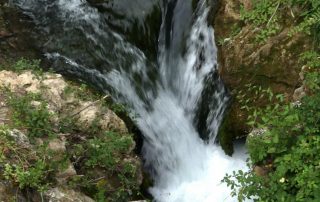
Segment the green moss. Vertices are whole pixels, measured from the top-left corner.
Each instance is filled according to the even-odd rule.
[[[229,117],[225,117],[224,120],[221,125],[219,131],[218,136],[218,140],[222,148],[225,152],[226,154],[230,156],[233,154],[234,150],[233,145],[234,135],[232,131],[230,126],[230,122]]]

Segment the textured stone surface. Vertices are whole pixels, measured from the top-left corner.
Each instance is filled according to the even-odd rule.
[[[128,130],[123,120],[120,119],[114,112],[110,110],[107,110],[103,113],[102,117],[99,122],[103,130],[109,130],[118,132],[124,134],[124,133],[128,133]]]
[[[75,190],[65,189],[59,187],[57,188],[53,188],[49,190],[45,193],[45,195],[47,198],[48,202],[94,202],[94,200],[83,194],[79,192],[73,191]]]
[[[25,134],[20,131],[16,129],[12,129],[14,130],[9,131],[8,135],[12,137],[18,145],[24,148],[30,148],[31,146],[28,138]]]
[[[108,96],[103,98],[93,97],[84,99],[77,91],[77,86],[67,86],[72,84],[66,82],[62,76],[57,74],[46,73],[41,76],[36,76],[30,71],[25,71],[18,73],[7,71],[0,71],[0,87],[6,87],[19,97],[28,93],[39,93],[48,105],[48,109],[55,118],[51,120],[55,127],[59,126],[60,121],[67,119],[73,119],[71,123],[67,121],[65,127],[69,127],[68,124],[72,127],[77,126],[79,134],[57,134],[55,138],[41,137],[35,139],[35,144],[38,145],[48,144],[48,148],[53,152],[52,161],[59,162],[65,160],[65,155],[69,152],[67,146],[74,143],[69,141],[71,136],[84,140],[92,138],[91,129],[105,131],[113,131],[119,133],[119,138],[130,135],[124,121],[120,118],[103,103]],[[47,194],[49,201],[91,201],[93,200],[73,190],[65,190],[60,188],[56,188],[50,190]],[[77,175],[77,172],[84,173],[78,168],[76,169],[69,158],[63,167],[59,168],[54,174],[56,186],[65,186],[72,177]],[[138,185],[142,183],[141,161],[134,153],[135,144],[132,145],[123,156],[118,164],[123,167],[124,163],[129,163],[135,167],[135,179]],[[9,133],[17,143],[21,146],[32,150],[36,148],[29,142],[28,137],[18,130],[13,130]],[[5,93],[0,95],[0,123],[5,124],[5,119],[10,119],[10,109],[6,103],[7,99]],[[119,180],[117,176],[106,172],[106,170],[102,170],[100,175],[95,170],[93,175],[105,178],[107,174],[111,181]],[[35,108],[40,106],[42,102],[36,101],[31,101],[31,105]],[[118,182],[110,184],[118,188]]]
[[[220,8],[217,14],[214,24],[215,27],[216,41],[225,41],[218,45],[218,61],[220,68],[220,75],[234,98],[240,90],[245,91],[247,83],[265,88],[271,88],[275,94],[279,93],[284,94],[286,102],[295,99],[300,99],[303,95],[302,89],[298,87],[302,85],[299,74],[301,69],[301,65],[297,59],[303,51],[308,50],[311,45],[309,38],[303,35],[296,34],[293,38],[288,35],[290,28],[294,24],[292,17],[287,17],[279,34],[271,37],[264,43],[259,43],[255,42],[256,33],[257,29],[250,24],[246,25],[240,20],[240,6],[243,5],[245,9],[250,10],[252,7],[252,0],[220,0]],[[240,109],[242,105],[238,103],[236,99],[233,99],[224,124],[226,126],[223,130],[225,144],[232,145],[233,139],[246,135],[250,132],[250,128],[246,125],[247,117],[247,113]],[[253,104],[257,107],[263,106],[267,103],[257,102]],[[239,33],[234,34],[237,29]]]

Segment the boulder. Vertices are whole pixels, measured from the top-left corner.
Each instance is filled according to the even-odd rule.
[[[79,126],[80,126],[85,129],[89,128],[97,118],[100,111],[100,105],[91,101],[86,101],[88,102],[80,102],[78,107],[75,109],[73,114],[77,114],[78,116],[78,121],[77,119]]]
[[[75,191],[71,189],[66,189],[59,187],[55,187],[57,188],[51,188],[50,190],[46,191],[44,195],[46,196],[48,202],[94,202],[94,200],[80,192]]]
[[[126,125],[123,120],[118,117],[114,112],[108,109],[103,113],[103,114],[99,122],[101,129],[108,131],[113,131],[118,132],[123,134],[128,133],[128,129],[127,129]]]
[[[55,177],[56,179],[58,184],[63,185],[63,184],[67,184],[68,180],[72,177],[76,176],[77,174],[77,173],[74,167],[71,162],[68,162],[68,165],[66,169],[62,169],[61,171],[57,172]]]
[[[23,72],[25,73],[19,75],[19,74],[14,72],[8,71],[1,71],[0,74],[0,87],[6,87],[15,92],[16,91],[23,90],[32,93],[39,93],[40,91],[40,81],[34,77],[36,76],[30,72],[32,71]]]
[[[10,131],[9,130],[8,135],[14,139],[15,143],[23,148],[31,148],[31,143],[30,145],[29,139],[26,135],[19,130],[15,129],[14,129]]]
[[[78,125],[83,128],[87,129],[93,124],[95,120],[100,120],[95,124],[98,124],[96,125],[102,129],[100,130],[118,132],[122,134],[128,133],[128,130],[124,121],[117,116],[114,112],[109,109],[102,107],[100,103],[96,102],[88,101],[90,102],[81,102],[79,106],[74,110],[74,114],[78,114]]]
[[[62,154],[66,152],[66,141],[64,139],[56,138],[51,140],[50,141],[48,145],[48,148],[53,151],[57,153],[62,153]]]
[[[54,106],[56,111],[60,110],[63,106],[65,101],[63,97],[64,91],[67,86],[67,84],[61,75],[57,74],[45,74],[42,83],[43,87],[44,85],[46,89],[44,92],[44,97],[49,101],[52,106]]]

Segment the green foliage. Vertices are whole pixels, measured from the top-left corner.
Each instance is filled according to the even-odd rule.
[[[86,101],[97,100],[102,97],[93,89],[89,86],[83,83],[82,84],[78,84],[74,82],[70,82],[69,80],[68,85],[64,90],[64,94],[67,95],[74,94],[74,97]]]
[[[42,100],[40,94],[29,94],[22,96],[17,96],[12,93],[10,93],[8,104],[13,110],[13,115],[12,119],[15,127],[24,128],[28,130],[28,135],[32,138],[37,137],[41,137],[47,135],[53,135],[53,128],[52,124],[50,120],[52,116],[47,107],[47,103]]]
[[[240,96],[243,100],[244,108],[250,112],[248,124],[254,128],[258,128],[261,132],[248,136],[247,145],[250,156],[250,168],[258,165],[268,172],[262,176],[253,171],[244,172],[240,171],[226,176],[223,181],[232,188],[232,196],[238,196],[238,201],[243,201],[250,198],[256,201],[320,201],[320,154],[320,95],[319,80],[320,76],[319,72],[319,58],[317,53],[311,52],[307,52],[301,56],[301,61],[306,61],[309,71],[305,73],[307,83],[319,83],[316,85],[308,86],[309,91],[309,95],[303,98],[300,102],[292,104],[283,102],[282,96],[276,96],[269,90],[263,90],[260,88],[250,86],[250,89],[256,88],[257,96],[266,98],[273,103],[264,108],[256,108],[250,107],[250,100],[246,99],[245,96]]]
[[[75,165],[78,175],[73,177],[70,181],[70,186],[83,191],[97,201],[107,201],[122,202],[143,198],[139,193],[139,187],[137,162],[131,158],[131,151],[134,145],[133,137],[128,134],[120,134],[113,132],[108,132],[102,131],[99,123],[101,114],[95,119],[87,130],[79,128],[76,123],[76,116],[68,116],[58,117],[57,124],[54,115],[48,109],[48,103],[43,99],[41,94],[26,93],[22,91],[11,92],[7,89],[0,89],[9,110],[8,115],[10,117],[5,127],[0,127],[0,168],[0,176],[2,176],[2,180],[6,181],[14,187],[22,190],[22,192],[31,190],[35,193],[43,192],[52,186],[56,186],[56,174],[63,169],[66,169],[70,161]],[[116,113],[128,115],[128,113],[123,105],[115,104],[105,97],[97,93],[86,85],[80,85],[70,82],[67,88],[65,88],[64,95],[70,97],[68,94],[72,93],[75,98],[82,101],[103,100],[102,107],[113,109]],[[57,132],[66,134],[67,142],[70,146],[64,154],[53,152],[48,149],[48,144],[52,136],[56,136]],[[8,69],[13,70],[19,73],[26,70],[31,70],[35,73],[41,75],[38,71],[39,61],[33,61],[22,59]],[[31,142],[31,146],[19,145],[13,136],[8,135],[14,127],[26,134]]]
[[[307,73],[305,76],[305,82],[309,89],[313,91],[318,91],[320,88],[320,54],[314,51],[309,51],[302,54],[300,59],[301,61],[306,63],[306,67],[305,71],[307,71]]]
[[[114,105],[113,103],[110,107],[112,110],[113,111],[117,114],[122,114],[120,113],[128,114],[127,107],[122,104],[116,103]]]
[[[17,71],[15,72],[21,73],[21,72],[26,70],[30,70],[35,74],[39,76],[43,74],[43,71],[40,67],[40,60],[30,60],[23,58],[19,59],[14,65],[12,65],[10,70]]]
[[[267,165],[268,162],[272,162],[270,171],[267,176],[262,177],[257,175],[251,171],[245,173],[241,171],[225,178],[224,180],[233,190],[233,195],[238,194],[239,200],[241,201],[246,198],[251,198],[258,197],[257,201],[320,201],[320,177],[319,168],[320,156],[318,155],[320,151],[320,126],[319,122],[320,112],[320,95],[318,94],[311,97],[305,98],[300,107],[294,107],[289,104],[277,108],[275,107],[270,108],[257,112],[259,119],[252,119],[257,126],[267,128],[265,132],[259,136],[253,137],[249,137],[248,144],[248,148],[252,163],[255,165]],[[237,179],[234,181],[230,180],[233,178]]]
[[[119,137],[120,135],[116,133],[110,132],[106,132],[102,138],[96,138],[96,137],[88,141],[88,145],[87,152],[88,160],[86,161],[86,165],[91,167],[99,165],[99,166],[107,168],[111,170],[115,170],[116,169],[116,165],[120,162],[120,158],[119,154],[125,154],[129,149],[133,142],[132,138],[127,136]]]
[[[28,148],[23,145],[17,144],[15,139],[11,138],[13,137],[9,135],[9,129],[5,127],[0,127],[0,163],[4,169],[0,171],[0,175],[4,176],[6,180],[10,180],[15,184],[21,189],[30,188],[36,190],[40,192],[46,191],[49,185],[55,183],[50,177],[52,173],[57,171],[60,168],[62,168],[65,162],[65,158],[57,159],[53,161],[53,157],[57,155],[48,148],[45,144],[40,146],[35,146],[32,148]]]
[[[300,60],[302,62],[306,63],[306,65],[307,67],[312,69],[313,70],[319,69],[320,67],[320,54],[314,51],[309,51],[305,52],[301,55]]]
[[[245,21],[245,22],[249,22],[251,23],[259,29],[257,34],[256,37],[256,41],[259,42],[264,42],[271,36],[276,34],[280,30],[279,19],[277,12],[279,8],[280,4],[280,1],[276,0],[256,0],[252,3],[254,3],[254,7],[251,11],[247,11],[242,7],[240,12],[241,16],[241,19]]]
[[[97,176],[92,176],[91,171],[86,171],[85,178],[76,179],[73,184],[81,187],[87,191],[89,195],[93,195],[96,201],[112,201],[116,202],[121,201],[128,201],[135,194],[139,194],[139,187],[137,183],[137,169],[134,163],[128,162],[123,160],[130,150],[133,145],[133,138],[129,135],[123,135],[113,132],[103,132],[102,134],[98,134],[84,144],[73,145],[73,154],[78,157],[82,157],[81,165],[85,170],[102,169],[111,176],[103,176],[100,180],[96,180]],[[109,180],[116,177],[117,182],[107,181]]]
[[[230,40],[231,42],[233,38],[238,35],[241,31],[242,30],[240,25],[236,24],[235,24],[233,25],[232,25],[229,37],[223,38],[218,38],[217,41],[219,43],[216,43],[220,46],[222,46],[230,42]]]
[[[26,168],[25,168],[21,165],[15,165],[5,164],[5,166],[4,175],[7,180],[12,179],[19,185],[19,188],[23,189],[27,187],[31,188],[35,188],[37,190],[41,192],[45,191],[48,187],[48,183],[44,180],[46,176],[47,170],[48,169],[46,163],[40,160],[39,160],[35,163],[34,163],[32,167]]]
[[[319,42],[320,36],[320,5],[318,0],[253,0],[253,9],[248,11],[243,8],[241,10],[241,18],[244,22],[253,24],[257,29],[256,41],[260,43],[265,41],[271,36],[275,35],[282,29],[281,26],[280,20],[284,18],[288,18],[290,16],[286,16],[286,13],[290,13],[292,18],[296,18],[298,23],[293,28],[289,34],[292,35],[299,32],[314,36],[315,41]],[[296,6],[300,8],[295,14],[293,11]]]

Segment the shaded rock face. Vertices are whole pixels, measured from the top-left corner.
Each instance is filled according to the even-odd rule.
[[[220,73],[223,80],[232,93],[233,97],[235,97],[240,90],[245,90],[247,84],[250,84],[266,88],[270,87],[275,93],[280,93],[285,95],[287,101],[293,100],[294,91],[300,86],[302,82],[299,78],[299,74],[301,69],[298,58],[303,51],[308,50],[311,44],[309,38],[303,35],[297,35],[290,38],[288,34],[292,25],[294,25],[294,19],[289,17],[283,22],[282,29],[279,34],[271,37],[264,43],[256,43],[255,38],[257,33],[257,29],[251,25],[246,25],[240,19],[240,5],[249,11],[252,7],[252,0],[221,0],[219,10],[216,16],[214,23],[216,38],[218,45],[218,62],[220,66]],[[232,153],[232,141],[237,137],[244,136],[250,132],[245,123],[248,115],[242,110],[240,105],[234,98],[225,121],[222,134],[220,140],[225,148],[230,148],[228,153]],[[299,90],[295,94],[294,98],[302,96]],[[266,103],[253,103],[258,107]]]
[[[22,57],[32,58],[36,58],[40,53],[39,49],[35,45],[35,38],[34,38],[36,30],[33,27],[32,22],[27,19],[22,13],[13,8],[8,6],[9,2],[8,0],[0,0],[0,63],[2,66],[7,65],[10,60],[8,59],[18,59]],[[25,21],[21,21],[21,19],[25,19]]]
[[[152,58],[156,58],[156,50],[158,46],[158,38],[161,22],[162,17],[161,12],[161,4],[162,4],[160,0],[88,0],[91,6],[96,7],[104,16],[108,25],[109,25],[111,29],[115,30],[119,33],[123,34],[127,40],[144,50],[147,56]]]

